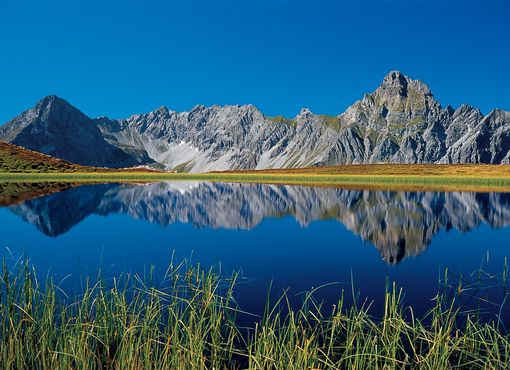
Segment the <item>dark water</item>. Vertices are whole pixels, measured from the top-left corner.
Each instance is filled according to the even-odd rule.
[[[438,281],[447,267],[452,283],[461,274],[466,282],[477,280],[469,274],[481,267],[486,271],[482,278],[499,285],[505,257],[509,255],[510,227],[510,194],[494,193],[386,192],[252,184],[172,183],[142,185],[113,184],[82,186],[8,206],[0,209],[0,247],[14,259],[22,255],[28,256],[38,271],[50,272],[65,287],[71,288],[78,285],[85,274],[95,275],[100,266],[105,277],[128,271],[142,274],[152,265],[163,274],[171,259],[189,258],[205,267],[216,266],[226,275],[239,270],[246,280],[238,290],[240,304],[248,311],[261,312],[266,299],[266,292],[271,280],[274,294],[287,287],[294,303],[299,303],[302,292],[327,283],[338,283],[320,289],[316,296],[330,306],[339,298],[342,290],[351,291],[351,280],[361,298],[373,299],[376,308],[381,306],[387,279],[402,287],[406,293],[405,302],[421,310],[429,308],[438,290]],[[502,300],[504,291],[499,287],[492,290],[490,300]],[[495,314],[496,308],[489,305],[485,309]]]

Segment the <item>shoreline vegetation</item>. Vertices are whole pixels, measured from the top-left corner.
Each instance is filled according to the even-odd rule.
[[[109,170],[95,169],[93,171],[47,172],[0,172],[0,182],[72,182],[76,183],[182,181],[203,181],[299,185],[386,190],[401,190],[460,191],[510,191],[510,165],[429,165],[365,164],[363,165],[346,165],[289,169],[222,171],[202,173],[183,173],[135,170]]]
[[[428,313],[422,318],[416,317],[412,307],[405,306],[404,292],[393,284],[387,284],[383,313],[380,317],[372,316],[369,301],[346,305],[343,293],[335,305],[327,308],[314,299],[314,292],[303,295],[303,305],[297,309],[290,306],[285,293],[260,316],[253,316],[255,323],[248,327],[239,325],[238,318],[246,313],[236,304],[235,293],[238,274],[226,279],[216,272],[183,262],[177,265],[171,264],[162,278],[157,278],[152,268],[145,276],[124,274],[113,279],[87,279],[83,291],[73,296],[49,280],[44,284],[37,280],[37,271],[27,262],[20,262],[9,268],[4,260],[0,285],[0,361],[4,369],[42,368],[183,369],[222,369],[239,368],[262,369],[389,369],[417,368],[438,369],[464,368],[477,369],[501,369],[510,367],[510,336],[496,316],[484,321],[481,310],[462,311],[456,303],[476,287],[463,285],[461,281],[448,283],[448,272],[444,273],[443,289],[439,289]],[[490,278],[507,290],[507,263],[502,273]]]
[[[0,142],[0,183],[18,182],[23,183],[75,183],[137,182],[176,181],[205,181],[299,185],[381,190],[438,191],[510,191],[510,165],[455,164],[358,164],[280,169],[222,171],[215,171],[203,173],[188,173],[175,171],[167,172],[142,168],[113,169],[82,166],[14,145]]]

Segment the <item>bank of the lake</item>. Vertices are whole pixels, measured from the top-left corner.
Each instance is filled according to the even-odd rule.
[[[135,182],[174,181],[254,182],[278,184],[347,187],[357,187],[370,189],[460,191],[510,191],[510,166],[504,165],[424,165],[369,164],[361,165],[326,166],[295,169],[250,170],[240,171],[219,171],[203,173],[185,173],[150,171],[104,171],[98,170],[90,172],[75,171],[71,172],[6,172],[0,173],[0,182],[7,182]]]

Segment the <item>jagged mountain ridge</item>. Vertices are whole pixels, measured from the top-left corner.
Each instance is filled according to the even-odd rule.
[[[54,96],[48,96],[37,103],[35,107],[27,111],[0,127],[0,139],[19,146],[78,164],[90,166],[107,167],[130,167],[139,163],[124,151],[106,141],[94,121],[64,100]]]
[[[428,247],[434,236],[442,230],[454,229],[464,232],[476,229],[482,222],[496,228],[510,225],[510,193],[482,193],[386,192],[253,184],[205,183],[190,182],[186,183],[170,182],[143,185],[113,184],[82,186],[59,193],[27,201],[9,208],[23,219],[33,224],[43,233],[50,236],[58,236],[68,231],[91,214],[107,215],[119,213],[165,226],[178,222],[190,223],[197,227],[237,229],[253,229],[267,217],[293,216],[301,225],[307,225],[315,220],[336,219],[348,229],[377,248],[386,262],[395,264],[408,257],[419,255]]]
[[[94,163],[94,157],[84,164],[78,153],[83,147],[71,148],[65,141],[66,137],[49,136],[43,146],[31,127],[36,123],[49,121],[43,116],[39,117],[35,108],[27,112],[0,128],[0,140],[8,141],[82,164],[104,165],[113,167],[157,163],[170,170],[198,172],[214,170],[279,168],[359,163],[510,163],[510,112],[495,109],[485,116],[477,109],[467,105],[454,109],[449,106],[443,108],[433,95],[428,85],[392,70],[374,92],[366,95],[338,116],[317,115],[305,108],[293,119],[266,116],[252,105],[204,106],[198,105],[188,112],[176,112],[163,107],[149,113],[118,120],[102,117],[92,120],[80,116],[79,125],[94,131],[95,138],[100,130],[104,142],[92,150],[101,158],[101,163]],[[102,155],[104,144],[122,152],[122,161],[111,155]],[[59,117],[55,115],[47,126],[59,126]],[[59,144],[71,151],[51,150]]]

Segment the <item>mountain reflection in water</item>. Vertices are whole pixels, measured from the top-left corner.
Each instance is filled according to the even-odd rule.
[[[27,222],[33,224],[45,235],[56,237],[66,232],[92,214],[105,216],[117,213],[126,214],[135,219],[145,220],[165,226],[177,222],[190,223],[197,227],[253,230],[264,218],[292,216],[304,227],[315,220],[335,219],[339,221],[348,229],[376,247],[385,262],[395,264],[410,256],[417,256],[427,248],[434,236],[442,230],[456,229],[465,233],[485,223],[493,227],[500,227],[510,224],[510,193],[428,192],[394,192],[359,190],[348,190],[299,186],[189,182],[164,182],[148,184],[106,184],[81,186],[10,206],[10,210]]]

